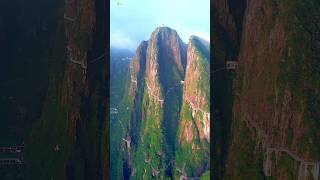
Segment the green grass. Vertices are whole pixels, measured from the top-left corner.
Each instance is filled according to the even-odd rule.
[[[196,127],[197,127],[191,114],[190,108],[187,102],[183,102],[181,116],[181,121],[191,121],[193,124],[193,129],[188,129],[188,131],[193,131],[193,141],[188,143],[180,140],[180,142],[178,143],[175,155],[176,160],[175,167],[180,169],[181,170],[185,165],[185,170],[189,177],[190,176],[196,176],[195,172],[197,172],[197,170],[205,165],[209,162],[210,158],[208,158],[209,156],[209,144],[205,141],[200,141],[200,140],[198,136],[198,131]],[[192,150],[192,144],[196,145],[198,147],[202,149],[196,151]],[[179,130],[178,134],[180,137],[182,129],[180,127]],[[175,172],[175,177],[179,176],[178,172]]]
[[[182,106],[182,114],[181,119],[188,120],[192,120],[192,114],[189,104],[186,102],[184,102]]]
[[[151,161],[151,165],[153,168],[162,169],[165,165],[165,159],[161,159],[157,154],[160,150],[163,154],[166,150],[166,144],[164,136],[164,131],[161,126],[156,125],[162,120],[163,114],[162,110],[158,108],[161,106],[158,102],[153,102],[149,99],[147,94],[145,92],[144,100],[145,108],[146,108],[145,115],[145,119],[142,120],[142,125],[140,133],[141,138],[143,138],[143,144],[141,140],[139,144],[137,144],[137,148],[133,155],[134,155],[133,166],[137,171],[137,173],[134,179],[141,179],[145,172],[142,170],[146,169],[146,177],[151,177],[152,173],[152,169],[151,169],[150,165],[144,162],[145,158],[145,153],[148,154]],[[164,177],[164,172],[161,172],[157,177]]]
[[[200,180],[210,180],[210,171],[206,171],[201,177]]]
[[[204,166],[209,160],[208,155],[209,157],[209,150],[204,150],[206,149],[196,151],[196,152],[192,150],[192,144],[189,144],[185,143],[187,144],[182,144],[178,149],[176,153],[176,160],[175,169],[177,168],[181,170],[184,166],[186,174],[190,177],[194,177],[196,176],[196,172],[199,168]],[[199,142],[198,141],[198,146],[202,148],[207,146],[204,144],[199,144]],[[180,173],[179,175],[177,171],[175,173],[175,177],[179,177]]]

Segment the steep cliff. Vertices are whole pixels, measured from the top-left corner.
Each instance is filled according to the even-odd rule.
[[[297,0],[291,1],[267,1],[263,0],[253,1],[248,0],[246,5],[241,36],[240,49],[238,57],[239,67],[236,72],[233,113],[231,137],[227,162],[225,166],[226,170],[224,177],[228,179],[261,179],[265,178],[276,179],[319,179],[319,158],[320,150],[318,141],[319,137],[319,93],[319,17],[319,1],[301,1]],[[224,29],[228,34],[228,29]]]
[[[123,166],[129,166],[130,160],[125,159],[130,151],[127,151],[125,142],[123,139],[127,137],[129,121],[128,119],[130,116],[129,106],[131,107],[132,101],[132,97],[129,93],[130,76],[130,72],[129,65],[132,61],[126,58],[132,58],[132,53],[125,50],[115,48],[111,48],[110,53],[110,108],[115,111],[110,113],[110,134],[111,132],[110,141],[110,157],[114,157],[110,159],[110,179],[121,179],[122,177],[127,180],[127,172],[124,172],[129,168]],[[139,58],[139,47],[134,58],[135,59]]]
[[[151,177],[153,176],[159,178],[167,176],[166,173],[172,174],[170,169],[172,162],[170,162],[174,156],[175,140],[174,141],[176,135],[179,109],[179,98],[181,98],[181,87],[177,86],[184,77],[185,61],[185,57],[186,51],[185,46],[177,34],[177,32],[169,28],[163,27],[156,29],[152,34],[148,44],[146,53],[145,80],[145,85],[143,90],[141,126],[139,130],[139,135],[140,139],[137,144],[136,153],[135,151],[133,163],[134,168],[132,174],[133,177],[138,179],[142,177]],[[168,93],[171,89],[172,93]],[[143,163],[140,159],[144,159]]]
[[[0,175],[1,179],[28,179],[26,176],[31,174],[26,167],[29,166],[31,157],[27,152],[30,146],[28,139],[31,131],[42,114],[42,109],[46,97],[51,69],[55,69],[64,68],[60,65],[63,61],[63,55],[64,47],[59,45],[63,44],[63,28],[58,20],[63,6],[63,1],[52,1],[44,3],[43,1],[28,1],[22,0],[20,1],[0,1],[0,26],[1,46],[0,51],[1,56],[0,69],[0,91],[1,95],[0,102],[0,132],[1,136],[0,141],[1,146],[20,146],[24,142],[26,148],[23,154],[24,160],[27,166],[1,166],[0,171]],[[56,36],[58,32],[61,36]],[[57,78],[61,74],[56,74]],[[37,158],[37,155],[32,156]]]
[[[239,0],[216,0],[212,2],[213,21],[212,19],[213,27],[213,32],[215,33],[219,31],[221,37],[223,37],[223,40],[226,45],[224,47],[227,54],[226,58],[233,58],[237,56],[239,52],[241,38],[242,30],[242,26],[243,16],[245,12],[246,2],[242,0],[238,1]]]
[[[53,60],[50,61],[48,73],[49,78],[46,95],[40,118],[32,125],[32,131],[26,144],[26,174],[28,179],[90,179],[107,178],[108,174],[108,152],[107,148],[108,132],[107,113],[109,110],[107,107],[107,64],[105,60],[106,54],[106,43],[100,39],[106,39],[105,19],[101,15],[105,13],[105,3],[101,1],[87,0],[77,1],[66,1],[63,6],[57,7],[56,15],[56,19],[53,20],[57,22],[54,44],[55,50],[52,54]]]
[[[17,155],[5,154],[1,157],[0,179],[108,179],[108,142],[109,130],[107,121],[109,109],[107,105],[108,101],[108,73],[106,57],[107,43],[106,25],[107,21],[106,2],[102,0],[55,0],[44,1],[38,0],[32,1],[21,0],[17,1],[0,1],[0,32],[1,46],[0,79],[1,83],[0,112],[0,146],[19,146],[23,144],[25,148],[14,154],[19,154],[19,161],[22,165],[3,163],[5,158]]]
[[[183,89],[182,108],[180,114],[178,139],[179,145],[176,154],[176,161],[175,165],[177,177],[199,177],[207,170],[209,170],[210,142],[210,86],[208,86],[210,83],[210,58],[209,43],[197,37],[192,36],[189,41],[187,53],[187,64],[185,78],[181,83],[183,84]]]
[[[246,1],[222,0],[217,0],[212,3],[213,7],[212,30],[211,34],[213,47],[212,56],[211,88],[212,105],[212,111],[214,119],[212,123],[212,150],[211,157],[213,161],[212,167],[213,171],[213,177],[216,179],[222,179],[223,175],[225,172],[225,166],[229,151],[229,144],[231,136],[232,110],[234,98],[234,90],[233,83],[235,72],[226,69],[226,62],[231,60],[233,61],[237,61],[239,54],[241,40],[243,17],[245,13],[246,5]]]
[[[209,90],[207,85],[209,81],[209,54],[208,43],[196,37],[192,37],[188,46],[182,42],[176,31],[167,27],[158,27],[151,35],[150,39],[141,43],[137,49],[136,54],[128,67],[130,74],[126,75],[127,79],[123,85],[127,87],[126,93],[130,96],[124,95],[119,110],[120,112],[117,124],[115,121],[114,127],[118,127],[123,130],[113,136],[119,140],[118,146],[122,149],[120,160],[115,160],[111,169],[114,179],[121,178],[141,179],[142,178],[152,178],[162,179],[171,177],[176,178],[183,176],[193,176],[189,169],[190,161],[183,152],[191,150],[191,146],[181,148],[177,141],[185,142],[183,137],[178,132],[183,123],[180,123],[181,107],[186,106],[188,101],[183,97],[192,99],[197,107],[194,107],[195,121],[197,124],[190,129],[184,129],[188,127],[181,127],[181,131],[198,131],[199,139],[195,137],[194,142],[207,144],[201,146],[208,156],[209,130],[210,123],[208,114],[209,110]],[[205,158],[199,158],[195,168],[200,170],[194,175],[203,175],[209,158]],[[179,161],[177,168],[183,169],[182,164],[188,162],[188,169],[181,174],[181,170],[177,175],[175,163]],[[188,85],[184,87],[185,75],[188,75]],[[200,90],[195,92],[192,88],[196,88]],[[119,152],[114,151],[112,155],[113,156]],[[185,88],[186,95],[182,95]],[[117,145],[112,144],[115,148],[116,150]],[[189,66],[186,61],[190,61]],[[198,83],[192,82],[197,80]],[[205,108],[205,112],[201,111]],[[179,160],[175,159],[179,156]]]

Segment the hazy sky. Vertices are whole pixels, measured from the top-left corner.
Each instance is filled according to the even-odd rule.
[[[155,29],[163,24],[176,30],[182,40],[187,44],[190,35],[194,35],[199,36],[209,41],[210,37],[210,0],[110,0],[110,36],[111,46],[122,48],[126,48],[135,51],[136,48],[142,40],[148,40],[151,34]]]

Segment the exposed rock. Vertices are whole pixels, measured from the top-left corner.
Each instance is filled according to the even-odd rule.
[[[290,157],[296,163],[300,163],[299,169],[292,170],[298,179],[306,179],[309,175],[306,173],[308,168],[315,168],[312,176],[317,176],[317,165],[319,162],[319,149],[315,148],[314,138],[320,136],[313,129],[316,127],[310,127],[310,119],[314,118],[316,114],[310,115],[308,105],[308,97],[298,93],[307,93],[314,94],[313,98],[318,98],[319,94],[312,90],[305,88],[310,86],[317,87],[312,85],[315,80],[309,81],[312,75],[306,73],[313,70],[307,65],[313,59],[315,52],[302,51],[296,41],[305,32],[304,28],[307,28],[312,25],[307,25],[301,29],[300,28],[306,19],[295,12],[309,14],[297,9],[304,9],[307,5],[310,9],[310,13],[316,14],[310,4],[316,5],[314,2],[298,2],[258,0],[248,0],[243,20],[243,28],[240,47],[238,68],[237,72],[237,79],[235,83],[235,90],[237,95],[233,110],[234,112],[234,121],[241,121],[246,123],[255,144],[255,148],[257,155],[260,151],[265,154],[263,165],[264,175],[277,177],[280,179],[285,179],[288,172],[284,171],[277,171],[278,163],[279,159],[271,160],[271,154],[284,154]],[[227,34],[234,34],[233,25],[229,22],[228,15],[225,17],[216,15],[217,20],[223,27]],[[221,9],[215,14],[229,14],[231,8],[228,0],[224,0],[215,2],[216,9]],[[236,153],[237,149],[232,149],[235,142],[232,142],[229,157],[230,159]],[[299,78],[292,80],[297,73],[301,78],[302,83],[298,84]],[[237,137],[232,137],[232,141],[242,141]],[[233,129],[233,133],[237,134],[238,129]],[[227,174],[231,173],[234,169],[230,169]],[[296,18],[300,19],[296,21],[290,21]],[[300,60],[295,61],[293,56]],[[299,61],[300,65],[293,64]],[[229,161],[237,161],[235,158]],[[305,33],[304,37],[309,37]],[[242,152],[250,154],[250,152]]]
[[[178,141],[185,141],[193,143],[196,136],[200,136],[201,141],[205,139],[209,142],[210,127],[209,98],[209,89],[207,86],[204,90],[194,91],[189,85],[199,88],[202,85],[196,83],[200,81],[204,84],[209,84],[209,49],[209,44],[203,40],[196,37],[191,37],[191,41],[188,48],[182,41],[175,30],[167,27],[159,27],[151,35],[149,41],[144,41],[140,44],[130,65],[130,77],[129,94],[131,98],[130,107],[132,111],[130,119],[129,129],[133,129],[140,132],[138,139],[141,143],[133,144],[138,152],[132,152],[133,160],[138,157],[141,151],[143,154],[145,163],[144,172],[138,169],[135,174],[136,177],[145,177],[149,175],[164,178],[163,172],[169,167],[164,163],[167,161],[171,163],[173,159],[166,159],[175,154],[165,154],[169,150],[161,144],[166,143],[169,148],[174,147],[176,143],[174,139],[178,130],[177,126],[181,127],[181,131],[184,137]],[[188,103],[184,97],[188,95],[194,100],[192,106],[195,112],[195,124],[191,121],[184,121],[179,124],[179,114],[181,114],[179,106],[179,102]],[[198,147],[193,148],[194,151],[203,151],[203,148],[208,151],[209,147]],[[158,165],[152,170],[147,166],[150,162]],[[188,87],[188,93],[184,96],[183,87]],[[202,168],[206,162],[201,162],[197,169]],[[190,58],[189,70],[187,70],[187,62]],[[199,58],[202,54],[206,59]],[[194,51],[189,53],[187,59],[187,51]],[[194,132],[200,132],[195,136]],[[135,164],[134,162],[131,168],[134,168]],[[142,112],[136,110],[140,108]],[[144,156],[148,153],[148,158]],[[192,76],[187,79],[186,76]],[[178,124],[174,127],[172,124]],[[198,172],[202,174],[202,170]],[[201,78],[205,75],[207,77]],[[141,124],[141,126],[136,125]]]

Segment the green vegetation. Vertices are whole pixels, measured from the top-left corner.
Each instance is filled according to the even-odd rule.
[[[206,170],[206,166],[209,161],[209,144],[204,140],[200,140],[199,133],[197,128],[196,121],[200,120],[201,122],[203,119],[203,115],[200,111],[199,119],[193,119],[192,115],[191,108],[186,100],[182,101],[182,106],[180,114],[180,125],[186,123],[192,122],[192,129],[184,129],[188,131],[192,131],[193,137],[193,141],[188,142],[182,137],[181,132],[184,127],[180,127],[178,133],[179,140],[175,154],[175,160],[174,177],[177,178],[182,174],[176,170],[183,170],[187,173],[188,177],[195,177],[200,175],[196,173],[198,173]],[[210,104],[209,103],[210,94],[209,79],[210,60],[209,53],[209,46],[199,38],[193,37],[191,40],[191,45],[194,47],[199,58],[199,62],[194,62],[200,73],[201,79],[192,87],[202,91],[202,95],[204,95],[207,100],[208,104],[205,104],[203,108],[209,111]],[[206,174],[207,178],[210,176]]]
[[[277,178],[273,176],[269,176],[268,178],[267,176],[267,180],[277,180]]]
[[[209,145],[205,143],[200,142],[198,138],[194,143],[191,144],[189,143],[185,143],[181,144],[177,150],[176,154],[176,158],[175,169],[177,169],[182,170],[184,167],[185,172],[187,173],[188,177],[195,177],[197,176],[196,172],[200,170],[198,169],[204,168],[207,166],[206,165],[209,161],[208,157],[209,155]],[[192,146],[192,144],[193,144],[199,147],[201,149],[196,150],[194,149],[193,151]],[[178,171],[175,171],[175,176],[176,178],[182,175],[178,173]]]
[[[180,169],[181,171],[184,167],[185,172],[191,177],[195,177],[196,176],[195,172],[198,172],[199,168],[205,168],[205,165],[210,162],[208,158],[209,154],[209,144],[205,141],[200,141],[196,127],[195,121],[192,117],[192,115],[188,103],[184,102],[183,103],[182,107],[181,118],[180,116],[181,121],[192,121],[193,125],[194,128],[192,129],[193,133],[193,141],[188,143],[183,140],[180,139],[180,141],[175,154],[175,169]],[[176,171],[175,173],[175,177],[179,177],[180,174]],[[182,135],[181,134],[181,129],[179,129],[178,136]]]
[[[184,102],[182,106],[182,110],[181,119],[186,120],[192,120],[192,112],[190,111],[190,107],[188,103]]]
[[[286,12],[286,18],[288,19],[287,26],[287,30],[288,34],[291,33],[291,35],[287,42],[288,46],[279,65],[280,72],[278,78],[278,85],[280,88],[280,98],[287,86],[293,94],[293,110],[295,111],[304,113],[304,120],[309,130],[307,137],[303,138],[300,146],[302,152],[309,151],[315,157],[319,158],[320,150],[320,143],[315,143],[320,137],[320,120],[319,122],[320,95],[317,91],[320,87],[320,81],[319,83],[320,73],[319,69],[320,65],[318,48],[319,40],[316,34],[319,30],[317,24],[311,21],[312,17],[319,16],[320,12],[318,10],[320,6],[320,2],[316,0],[305,1],[299,0],[288,1],[288,0],[284,2],[289,6]],[[312,143],[308,143],[307,139],[310,138]],[[307,148],[302,146],[307,146]]]
[[[161,90],[160,97],[165,99],[163,105],[159,101],[149,97],[149,91],[143,82],[138,83],[138,88],[135,95],[129,95],[128,88],[130,83],[130,79],[128,71],[122,71],[115,72],[122,76],[126,74],[126,80],[118,81],[119,77],[114,77],[118,83],[112,91],[116,89],[122,95],[118,110],[120,112],[118,116],[111,121],[111,129],[122,129],[119,122],[123,123],[124,131],[112,133],[111,140],[111,156],[116,158],[111,159],[111,178],[116,179],[127,178],[132,175],[131,179],[145,179],[153,177],[155,179],[169,179],[176,175],[176,162],[181,165],[187,161],[186,171],[191,175],[195,175],[199,176],[199,172],[203,173],[207,170],[207,166],[209,159],[209,144],[199,140],[197,129],[193,128],[192,130],[196,140],[190,144],[177,145],[177,134],[180,116],[185,116],[183,119],[192,121],[194,127],[196,127],[189,106],[186,102],[182,102],[182,89],[179,82],[184,79],[184,70],[178,69],[173,59],[173,54],[168,53],[166,49],[158,48],[159,52],[155,52],[159,59],[158,63],[159,67],[155,83],[159,85]],[[203,71],[201,75],[209,76],[209,57],[202,57],[201,61],[208,61],[201,64]],[[121,139],[125,137],[128,138],[130,133],[131,141],[130,150]],[[137,79],[142,79],[148,77],[144,72],[142,64],[140,71]],[[209,99],[209,78],[207,78],[204,89],[208,92],[206,95]],[[199,148],[198,150],[192,150],[192,144]],[[117,107],[114,97],[111,104]],[[209,172],[203,178],[208,180]],[[121,86],[125,86],[125,90],[121,90]],[[209,109],[209,104],[205,108]]]
[[[67,126],[66,119],[66,113],[63,109],[61,105],[54,101],[48,101],[44,108],[41,119],[40,119],[34,124],[33,129],[30,136],[30,140],[27,144],[25,157],[28,165],[26,168],[28,173],[27,175],[27,179],[47,179],[54,178],[65,179],[63,166],[60,164],[65,164],[70,154],[72,146],[72,140]],[[49,85],[50,92],[55,94],[56,89]],[[60,151],[54,151],[54,147],[58,144]]]
[[[64,75],[65,55],[63,23],[58,21],[58,14],[61,13],[62,1],[57,1],[41,5],[28,2],[20,1],[13,3],[16,8],[12,13],[14,13],[19,23],[17,27],[14,21],[10,20],[13,24],[7,27],[12,27],[17,28],[13,37],[10,37],[13,49],[7,49],[4,52],[9,52],[10,56],[6,58],[6,53],[2,57],[8,61],[2,61],[1,66],[9,70],[0,69],[2,73],[1,76],[2,87],[0,89],[2,95],[12,97],[11,103],[0,97],[0,116],[2,120],[0,132],[2,139],[0,143],[5,146],[12,145],[19,145],[25,141],[24,159],[27,165],[16,170],[12,167],[0,172],[0,177],[7,179],[49,179],[53,176],[63,180],[65,175],[63,172],[65,163],[71,150],[71,140],[66,125],[66,119],[65,112],[59,103],[59,99],[57,93],[60,86],[56,83],[62,80]],[[40,29],[41,26],[45,26],[49,30],[45,31],[39,31],[36,36],[32,35],[32,29]],[[57,143],[62,151],[56,152],[52,149]],[[40,24],[36,17],[45,17]],[[16,131],[11,136],[12,130]],[[8,125],[6,119],[10,120]],[[15,170],[17,173],[10,173]]]
[[[298,179],[295,177],[298,177],[297,171],[299,166],[295,166],[295,160],[290,157],[290,156],[285,153],[284,152],[281,156],[280,161],[279,159],[278,165],[281,171],[287,172],[287,174],[288,180],[293,180]]]
[[[226,174],[225,179],[244,179],[242,180],[250,179],[254,180],[255,179],[259,180],[264,179],[263,168],[263,153],[255,150],[255,139],[252,139],[253,135],[249,128],[247,128],[245,122],[235,119],[232,126],[233,130],[232,141],[232,146],[230,150],[229,160],[230,164],[228,166]]]
[[[160,170],[160,174],[157,175],[157,179],[163,177],[164,177],[164,170],[161,171],[166,165],[165,153],[166,149],[166,144],[164,140],[164,132],[160,125],[160,122],[163,116],[163,112],[160,108],[160,102],[153,102],[148,98],[147,89],[144,94],[143,102],[146,106],[145,107],[145,111],[143,112],[145,115],[142,124],[140,134],[141,140],[137,146],[137,147],[133,154],[133,166],[136,171],[136,173],[133,179],[140,179],[144,177],[152,177],[153,170]],[[144,161],[150,160],[150,164]]]
[[[270,95],[266,97],[266,101],[271,104],[273,103],[274,97],[273,95]]]
[[[118,98],[112,96],[110,104],[113,106],[118,107],[119,114],[115,117],[111,117],[111,121],[110,126],[112,134],[110,138],[110,157],[115,157],[110,159],[110,170],[112,179],[122,179],[124,174],[123,170],[123,166],[124,162],[123,161],[124,157],[126,157],[125,144],[122,138],[127,138],[129,123],[130,115],[132,108],[132,103],[129,95],[130,75],[128,70],[129,66],[125,66],[122,68],[127,69],[122,72],[127,72],[116,78],[121,78],[117,82],[115,78],[111,80],[122,84],[122,89],[117,89],[117,87],[121,88],[121,86],[115,83],[112,84],[112,88],[116,88],[113,90],[121,90],[119,91],[115,91],[119,93],[124,92],[120,103],[117,103]]]
[[[201,177],[200,180],[210,180],[210,171],[206,171]]]
[[[205,94],[205,98],[209,100],[210,98],[210,53],[209,44],[205,44],[206,42],[196,37],[194,37],[191,42],[192,43],[193,43],[200,61],[199,62],[199,68],[201,80],[199,81],[198,82],[198,88]],[[208,101],[208,105],[207,103],[205,109],[209,110],[210,105],[210,101]]]

